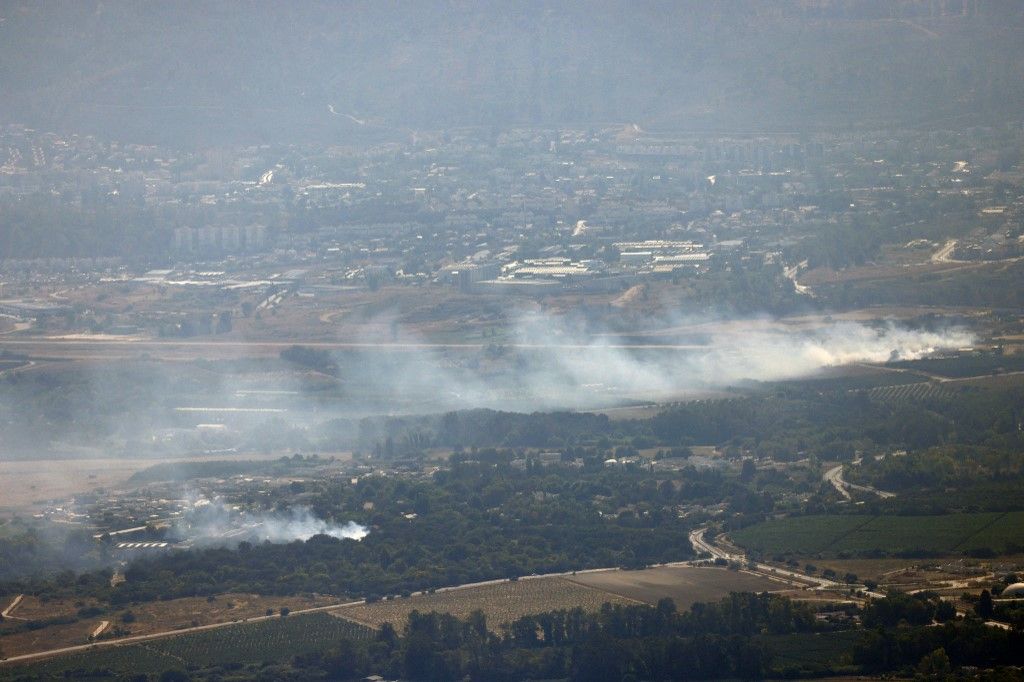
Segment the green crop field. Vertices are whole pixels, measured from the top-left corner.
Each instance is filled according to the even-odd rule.
[[[838,538],[850,533],[860,526],[870,521],[872,517],[860,516],[804,516],[764,522],[729,534],[735,542],[746,548],[767,553],[777,553],[803,555],[812,555],[822,552],[826,546]]]
[[[973,535],[961,546],[956,549],[967,551],[989,548],[997,552],[1017,553],[1024,544],[1024,511],[1005,513],[989,525]]]
[[[100,648],[80,654],[60,657],[28,665],[0,668],[0,679],[64,677],[67,671],[109,671],[114,674],[146,672],[159,673],[172,668],[185,669],[237,664],[256,664],[290,660],[293,656],[326,649],[341,639],[365,639],[372,636],[372,630],[356,623],[322,613],[271,619],[251,624],[242,624],[200,632],[168,637],[125,646]]]
[[[768,555],[779,554],[833,557],[845,552],[854,556],[877,555],[926,555],[951,554],[988,549],[1001,553],[1012,545],[1024,543],[1024,511],[1009,514],[991,513],[957,514],[929,516],[806,516],[772,520],[731,533],[732,539],[741,546]]]
[[[862,633],[856,630],[820,633],[799,633],[784,635],[767,635],[759,638],[773,654],[771,669],[781,673],[794,670],[819,673],[851,665],[852,650]]]

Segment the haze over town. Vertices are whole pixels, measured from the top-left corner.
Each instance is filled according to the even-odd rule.
[[[710,2],[415,2],[174,3],[7,0],[0,11],[0,680],[610,680],[882,678],[1020,680],[1024,633],[1024,7],[1012,0],[801,0]]]

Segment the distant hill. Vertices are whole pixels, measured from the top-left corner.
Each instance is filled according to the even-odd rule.
[[[564,2],[559,0],[379,2],[145,2],[2,0],[0,10],[0,122],[16,121],[47,129],[99,132],[117,139],[207,144],[219,141],[343,140],[412,128],[523,124],[600,124],[631,121],[648,128],[778,130],[887,124],[981,123],[1019,117],[1024,98],[1024,4],[1010,0],[914,0],[886,2],[871,0],[753,0],[682,2]]]

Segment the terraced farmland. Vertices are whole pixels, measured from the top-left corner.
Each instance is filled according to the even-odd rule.
[[[1011,543],[1021,544],[1024,534],[1024,513],[994,513],[985,513],[924,516],[818,516],[792,517],[764,522],[732,533],[731,537],[738,545],[769,555],[776,554],[833,557],[844,551],[854,555],[930,555],[955,554],[983,549],[1002,551]]]

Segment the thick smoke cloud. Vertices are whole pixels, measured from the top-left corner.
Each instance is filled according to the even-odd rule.
[[[297,366],[239,365],[246,371],[209,371],[199,364],[177,367],[157,361],[138,361],[119,370],[106,366],[84,369],[88,390],[52,399],[65,402],[75,418],[57,424],[89,424],[88,433],[75,428],[52,434],[50,442],[39,442],[40,425],[18,418],[38,398],[31,384],[10,385],[0,392],[0,414],[18,426],[0,444],[0,458],[32,459],[44,447],[51,453],[177,457],[224,459],[255,452],[303,452],[360,447],[359,419],[384,415],[427,415],[478,407],[525,412],[555,409],[594,410],[635,403],[712,397],[749,382],[806,378],[826,368],[858,363],[920,358],[932,352],[975,345],[974,334],[960,327],[919,328],[899,324],[834,321],[818,316],[785,319],[666,316],[660,320],[645,319],[645,330],[626,334],[577,317],[512,312],[509,334],[487,342],[440,346],[416,334],[414,327],[386,318],[367,321],[364,335],[339,334],[338,340],[369,343],[365,348],[335,351],[336,376],[308,372]],[[64,477],[64,471],[53,469],[52,479]]]
[[[662,397],[691,390],[720,388],[746,381],[774,381],[809,376],[822,369],[860,363],[918,359],[938,350],[970,346],[974,341],[974,335],[964,329],[952,329],[942,332],[906,329],[892,324],[877,327],[851,322],[841,322],[806,331],[787,329],[766,321],[745,324],[732,331],[714,332],[704,346],[664,344],[659,348],[641,349],[616,340],[587,341],[567,332],[560,334],[561,344],[550,344],[545,348],[547,371],[527,376],[530,392],[540,401],[546,396],[564,397],[565,389],[577,392],[576,400],[585,400],[585,388],[600,387],[639,399]],[[548,319],[528,320],[522,329],[560,330],[555,322]]]
[[[447,353],[421,345],[423,340],[408,336],[399,339],[413,349],[399,354],[370,353],[342,371],[346,380],[392,400],[389,412],[426,412],[475,407],[521,410],[568,408],[585,409],[606,406],[622,400],[679,399],[753,381],[776,381],[810,376],[826,368],[857,364],[919,359],[934,352],[973,345],[974,333],[959,327],[938,330],[912,329],[892,323],[874,325],[848,321],[788,325],[770,319],[702,321],[690,319],[665,321],[664,328],[690,330],[681,334],[645,338],[643,344],[622,335],[578,331],[559,318],[533,314],[519,317],[510,343],[498,350],[499,360],[467,372]]]
[[[228,505],[219,499],[210,500],[202,498],[193,502],[190,510],[174,527],[172,532],[178,540],[204,546],[234,546],[243,541],[256,542],[288,543],[297,540],[305,541],[316,535],[324,535],[340,539],[361,540],[369,534],[368,528],[352,521],[340,524],[316,517],[308,507],[296,506],[286,511],[270,512],[249,512]]]

